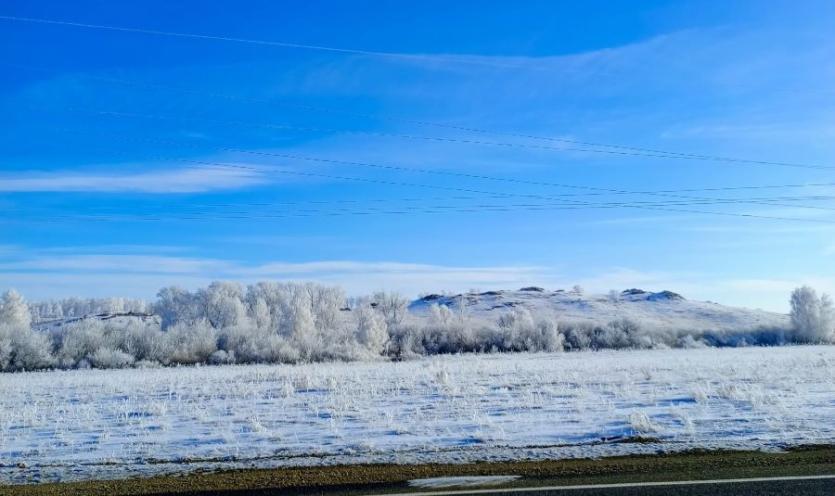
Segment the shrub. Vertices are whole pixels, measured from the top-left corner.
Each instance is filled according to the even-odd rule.
[[[98,349],[88,358],[89,362],[93,367],[100,368],[124,368],[130,366],[135,362],[135,358],[131,355],[122,351],[103,347]]]
[[[27,328],[5,324],[0,326],[0,371],[12,371],[33,370],[52,367],[55,363],[50,351],[50,344],[46,335],[35,332]]]
[[[167,362],[181,364],[206,363],[210,355],[217,350],[217,339],[215,331],[208,321],[203,320],[190,324],[177,324],[171,327],[166,331],[165,335],[167,354]]]

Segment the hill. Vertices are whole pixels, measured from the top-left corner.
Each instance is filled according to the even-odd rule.
[[[409,312],[420,318],[428,317],[430,308],[434,304],[445,306],[454,312],[464,312],[475,320],[495,322],[500,315],[514,309],[525,309],[535,317],[546,317],[566,322],[583,323],[600,326],[621,319],[629,319],[646,326],[694,332],[734,332],[749,331],[760,328],[790,328],[789,315],[759,310],[726,306],[714,302],[689,300],[672,291],[651,292],[639,289],[629,289],[604,295],[587,295],[576,291],[560,290],[548,290],[537,287],[528,287],[517,290],[474,292],[452,295],[429,294],[410,303]]]

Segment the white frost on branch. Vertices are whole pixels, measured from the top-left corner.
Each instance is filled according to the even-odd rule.
[[[793,290],[790,301],[791,307],[790,318],[795,331],[795,335],[799,341],[812,343],[831,342],[835,339],[835,312],[832,301],[827,294],[822,294],[819,298],[814,288],[804,286]]]
[[[219,281],[191,292],[174,286],[161,289],[154,304],[117,298],[83,300],[78,298],[30,304],[12,289],[0,296],[0,371],[11,371],[50,368],[113,368],[187,364],[282,363],[412,357],[437,354],[600,349],[693,348],[711,346],[777,345],[787,343],[835,343],[835,310],[829,297],[804,286],[791,293],[791,316],[783,316],[729,309],[707,303],[689,302],[672,292],[652,293],[636,289],[596,296],[583,294],[582,289],[549,292],[533,287],[515,292],[469,293],[455,296],[429,295],[411,304],[399,294],[383,292],[349,300],[340,288],[310,283],[261,282],[250,285]],[[43,318],[64,314],[65,319],[56,325]]]

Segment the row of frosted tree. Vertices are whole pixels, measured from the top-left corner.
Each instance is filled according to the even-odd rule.
[[[124,298],[80,298],[74,297],[63,299],[29,303],[29,309],[33,321],[39,322],[77,318],[83,318],[96,315],[131,314],[145,314],[151,311],[148,303],[144,300]]]
[[[754,329],[729,333],[664,328],[626,319],[617,320],[603,325],[586,322],[564,322],[551,315],[533,315],[521,306],[510,310],[491,322],[471,318],[465,310],[436,305],[430,306],[428,318],[415,318],[408,310],[408,301],[395,293],[379,293],[363,298],[348,299],[341,289],[314,284],[263,282],[244,287],[237,283],[216,282],[203,289],[188,291],[175,287],[163,288],[153,304],[120,299],[80,300],[27,304],[19,294],[9,290],[0,299],[0,371],[10,371],[61,368],[110,368],[199,364],[255,363],[290,363],[333,360],[400,359],[441,353],[646,348],[758,345],[835,342],[835,313],[830,299],[805,286],[791,293],[791,327],[786,329]]]

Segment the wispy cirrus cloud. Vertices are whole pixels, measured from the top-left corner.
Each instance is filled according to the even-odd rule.
[[[425,291],[461,291],[473,288],[516,288],[533,284],[553,286],[557,279],[551,269],[532,265],[464,266],[376,261],[331,260],[307,262],[272,261],[264,263],[246,263],[232,260],[155,254],[150,255],[78,254],[42,253],[29,256],[24,254],[0,264],[0,287],[14,287],[36,299],[57,296],[86,295],[94,291],[94,296],[115,295],[150,297],[161,287],[171,285],[195,287],[216,279],[236,280],[247,283],[265,279],[311,281],[342,286],[351,294],[361,294],[381,289],[395,290],[412,295]]]
[[[0,175],[0,192],[13,193],[36,192],[134,192],[164,194],[204,192],[216,190],[231,190],[257,185],[267,182],[267,178],[256,168],[179,168],[175,169],[157,169],[139,172],[82,172],[70,170],[59,170],[47,172],[31,171],[20,171]]]
[[[0,263],[0,272],[24,272],[81,273],[162,274],[178,275],[183,274],[221,274],[235,266],[222,260],[155,255],[132,255],[96,254],[73,254],[71,255],[41,256],[5,263]]]

